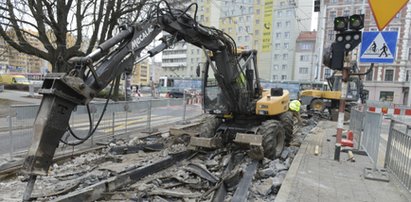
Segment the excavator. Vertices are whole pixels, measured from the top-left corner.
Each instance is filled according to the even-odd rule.
[[[332,75],[326,79],[327,81],[329,90],[319,89],[314,89],[304,90],[300,92],[299,97],[301,101],[302,105],[306,105],[307,110],[311,110],[321,112],[327,109],[331,113],[331,117],[333,120],[336,119],[335,114],[339,107],[339,103],[341,99],[341,91],[342,75],[340,71],[334,71]],[[352,106],[355,106],[358,102],[363,103],[368,99],[368,90],[364,89],[363,82],[360,75],[353,75],[349,77],[347,84],[348,83],[347,95],[345,99],[346,103],[346,111],[349,112]]]
[[[37,175],[46,175],[52,162],[56,149],[61,142],[71,145],[81,144],[93,135],[101,119],[97,123],[84,138],[76,137],[69,128],[69,121],[72,111],[79,105],[87,105],[98,93],[124,73],[131,73],[133,65],[155,55],[179,41],[183,40],[200,48],[204,51],[207,59],[205,63],[203,74],[204,110],[210,115],[203,122],[203,128],[199,136],[192,139],[192,145],[200,147],[205,146],[202,142],[214,142],[218,139],[221,146],[235,142],[239,144],[244,144],[254,151],[256,158],[275,158],[279,156],[286,142],[292,138],[293,126],[292,114],[288,111],[289,97],[289,92],[280,88],[274,88],[266,90],[261,89],[257,66],[257,50],[237,50],[236,43],[229,35],[218,29],[199,24],[196,20],[197,7],[196,3],[191,4],[183,10],[171,8],[167,1],[160,1],[151,11],[146,18],[132,25],[121,25],[119,33],[101,44],[92,52],[85,56],[71,58],[68,62],[72,67],[67,73],[51,73],[47,75],[40,92],[43,96],[34,124],[34,134],[30,148],[23,164],[23,171],[28,177],[28,183],[23,196],[23,201],[29,201]],[[161,44],[148,51],[144,51],[147,47],[161,32],[165,33],[161,39]],[[65,142],[62,138],[68,131],[79,140],[76,142]],[[194,9],[194,17],[190,16],[188,11]]]

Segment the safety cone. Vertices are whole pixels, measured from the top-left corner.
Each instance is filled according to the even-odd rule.
[[[348,130],[347,135],[347,139],[353,141],[353,136],[354,136],[352,131],[350,130]]]

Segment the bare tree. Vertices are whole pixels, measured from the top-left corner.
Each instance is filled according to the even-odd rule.
[[[53,72],[64,72],[68,70],[67,60],[74,56],[81,56],[90,53],[95,46],[113,36],[117,30],[116,28],[120,19],[124,18],[131,22],[135,22],[145,14],[144,10],[149,5],[156,2],[152,0],[63,0],[29,0],[25,1],[9,0],[1,0],[0,5],[0,36],[12,47],[18,51],[41,58],[51,63]],[[42,47],[36,47],[29,41],[34,38],[42,44]]]

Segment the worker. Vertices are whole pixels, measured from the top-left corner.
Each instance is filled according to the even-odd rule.
[[[300,124],[301,126],[302,122],[300,115],[301,102],[300,101],[296,99],[297,100],[292,100],[289,105],[289,109],[293,114],[294,117],[297,118],[299,124]]]

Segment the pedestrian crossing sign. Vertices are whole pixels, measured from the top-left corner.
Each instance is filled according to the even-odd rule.
[[[392,31],[384,31],[382,32],[363,32],[362,41],[360,52],[360,57],[359,61],[363,63],[394,63],[396,56],[396,50],[397,44],[398,32]]]

